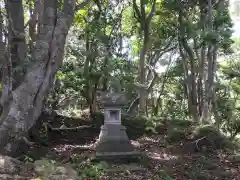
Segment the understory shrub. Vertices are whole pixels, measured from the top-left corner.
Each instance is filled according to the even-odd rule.
[[[234,148],[231,146],[233,146],[232,142],[222,133],[215,127],[210,125],[206,125],[198,127],[197,127],[193,133],[193,139],[196,140],[197,140],[204,137],[213,144],[215,148],[219,149],[230,148]]]
[[[104,114],[101,112],[97,112],[93,114],[91,118],[91,123],[95,126],[99,127],[104,124]]]
[[[145,117],[137,116],[139,117],[134,117],[126,115],[122,116],[122,123],[127,129],[126,131],[130,139],[135,139],[141,136],[146,132],[147,122],[147,118]]]
[[[181,128],[186,128],[192,125],[193,125],[193,121],[187,120],[175,119],[171,119],[173,120],[168,120],[167,122],[168,126],[173,126]]]
[[[99,162],[101,163],[94,164],[86,163],[81,165],[76,168],[78,173],[78,177],[77,180],[82,180],[89,179],[100,180],[103,175],[105,174],[104,169],[108,167],[108,164],[105,162]]]
[[[186,135],[184,130],[183,129],[175,128],[170,128],[168,131],[167,135],[166,140],[171,143],[176,142],[180,142],[178,141],[184,140],[186,139]]]
[[[187,139],[189,134],[191,133],[192,129],[193,122],[189,120],[173,119],[166,121],[167,127],[167,136],[166,140],[169,142],[176,142],[180,141],[185,140]]]

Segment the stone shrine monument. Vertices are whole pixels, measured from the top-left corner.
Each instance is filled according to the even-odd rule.
[[[96,157],[120,156],[125,156],[132,155],[134,154],[134,150],[132,145],[126,133],[126,127],[124,127],[121,123],[121,107],[125,106],[127,103],[127,101],[124,95],[125,94],[115,93],[100,92],[100,97],[99,99],[104,108],[104,125],[101,126],[101,131],[96,146]]]

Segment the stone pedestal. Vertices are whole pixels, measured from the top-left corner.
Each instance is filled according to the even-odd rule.
[[[126,129],[124,126],[117,124],[106,124],[101,127],[101,131],[99,137],[96,148],[97,155],[104,154],[112,154],[114,153],[119,154],[133,151],[133,147],[126,133]]]

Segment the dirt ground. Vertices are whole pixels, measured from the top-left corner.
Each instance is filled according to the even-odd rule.
[[[192,152],[187,149],[188,142],[184,141],[170,144],[166,141],[166,135],[162,133],[149,136],[143,136],[137,139],[131,141],[138,151],[143,152],[147,157],[143,161],[126,163],[111,165],[113,168],[103,175],[101,179],[118,180],[177,180],[240,180],[240,161],[229,161],[228,157],[233,153],[229,152],[224,152],[221,150],[217,150],[210,152]],[[48,146],[33,146],[26,155],[35,160],[43,158],[49,158],[62,163],[68,163],[73,161],[73,157],[77,157],[79,163],[89,160],[90,158],[94,156],[94,144],[98,136],[99,130],[95,128],[91,128],[80,131],[67,131],[62,133],[58,132],[54,132],[49,134]],[[85,178],[92,180],[96,180],[93,178]]]
[[[168,126],[162,126],[158,134],[146,135],[140,135],[133,137],[129,136],[132,143],[138,151],[144,154],[138,161],[126,160],[123,162],[107,162],[108,166],[104,171],[100,178],[86,176],[81,180],[166,180],[240,180],[240,156],[236,159],[229,157],[233,157],[233,151],[214,150],[208,151],[208,149],[204,149],[204,151],[194,151],[192,146],[188,146],[192,143],[185,139],[178,140],[176,143],[168,143],[167,138]],[[92,126],[82,129],[54,131],[55,130],[49,131],[46,137],[41,137],[45,142],[38,142],[30,147],[27,153],[26,153],[18,158],[24,162],[29,161],[34,161],[42,159],[49,159],[62,164],[77,164],[80,170],[86,169],[87,165],[96,163],[91,159],[94,159],[95,151],[94,145],[98,137],[100,130],[99,126]],[[59,116],[48,118],[44,117],[44,121],[49,123],[54,128],[59,128],[63,123],[68,127],[74,127],[92,124],[89,121],[69,118]],[[35,128],[41,133],[36,135],[40,136],[40,134],[44,135],[44,129],[42,125]],[[78,170],[79,176],[83,175]],[[95,173],[101,173],[95,170]],[[28,176],[31,172],[27,172]],[[35,177],[34,173],[31,177]]]

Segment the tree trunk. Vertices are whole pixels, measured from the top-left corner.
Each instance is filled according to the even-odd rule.
[[[202,118],[202,123],[210,123],[212,110],[213,94],[214,73],[214,51],[214,46],[212,42],[209,42],[208,46],[207,59],[208,68],[207,69],[207,75],[205,87],[205,94],[204,98],[205,98],[204,102]],[[212,17],[213,19],[212,8],[212,1],[210,0],[208,0],[208,15],[207,13],[208,21],[208,32],[211,34],[213,34],[213,22]]]
[[[43,24],[40,30],[39,39],[36,43],[36,45],[32,54],[32,58],[33,63],[28,70],[24,81],[13,92],[13,96],[8,113],[0,129],[0,152],[4,152],[8,153],[12,151],[12,145],[20,139],[25,136],[29,129],[33,126],[40,115],[49,91],[53,82],[54,77],[58,69],[62,63],[66,38],[68,31],[73,20],[74,15],[75,1],[65,0],[61,12],[57,17],[56,6],[56,0],[48,0],[44,2]]]
[[[193,50],[189,45],[187,41],[184,36],[185,36],[185,32],[183,20],[184,14],[182,11],[179,11],[179,15],[178,19],[179,23],[179,43],[180,53],[184,61],[183,60],[184,66],[184,71],[188,89],[188,106],[189,112],[195,122],[199,122],[198,105],[197,101],[198,97],[196,85],[197,85],[196,80],[197,69],[195,63],[194,51]],[[189,59],[190,73],[188,73],[189,70],[188,65],[188,61]]]
[[[34,45],[34,44],[37,40],[37,38],[39,31],[40,23],[42,18],[43,4],[43,0],[34,0],[34,7],[31,7],[31,5],[28,6],[30,6],[29,8],[31,12],[30,12],[29,29],[29,37],[30,35],[29,46],[30,52],[32,52]]]
[[[133,7],[137,15],[136,17],[141,26],[141,30],[143,33],[143,46],[140,53],[139,68],[139,80],[141,85],[145,85],[146,78],[145,65],[145,57],[148,50],[149,44],[149,35],[150,35],[149,31],[150,23],[154,14],[155,10],[156,0],[153,1],[152,4],[151,10],[148,15],[147,15],[145,7],[146,5],[144,1],[142,0],[140,0],[140,7],[138,8],[136,1],[137,0],[134,0],[133,3]],[[139,113],[143,115],[146,109],[146,92],[145,94],[144,90],[140,90],[139,93]]]
[[[6,8],[8,16],[9,22],[9,36],[10,52],[13,65],[13,67],[14,67],[20,64],[25,60],[26,54],[25,31],[24,33],[24,14],[23,9],[22,0],[17,0],[19,1],[6,1]]]
[[[140,83],[141,85],[145,85],[145,73],[146,75],[145,70],[145,56],[147,51],[148,39],[148,29],[147,27],[144,31],[144,38],[143,47],[140,54],[139,71],[139,75]],[[144,114],[145,110],[146,103],[146,99],[145,95],[146,97],[144,90],[140,90],[139,95],[139,112],[140,114]]]
[[[6,110],[9,105],[8,101],[9,101],[11,94],[12,86],[12,66],[11,59],[7,57],[8,55],[8,50],[6,44],[6,38],[4,35],[4,26],[2,12],[2,7],[0,7],[0,31],[1,35],[0,44],[0,53],[1,71],[1,82],[2,86],[0,102],[0,107],[1,105],[0,111],[1,117],[0,121],[0,125],[2,124],[3,120],[3,119],[7,114],[8,113]]]

